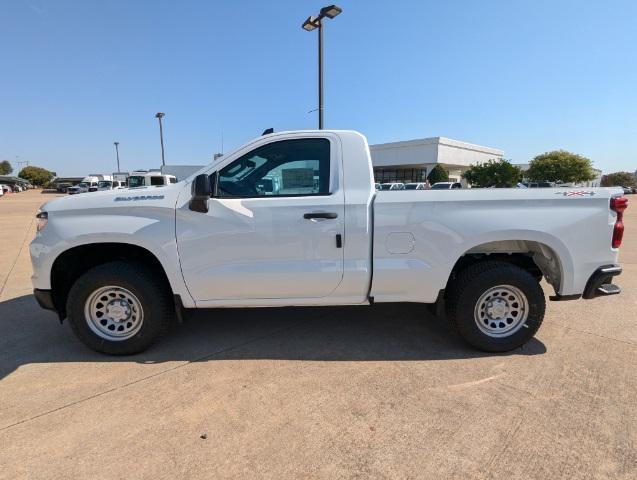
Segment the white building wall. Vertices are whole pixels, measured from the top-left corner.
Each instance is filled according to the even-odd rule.
[[[445,165],[460,167],[468,167],[472,164],[485,162],[491,159],[501,159],[505,153],[501,150],[477,145],[442,137],[435,137],[422,139],[374,145],[370,145],[373,167],[412,166],[424,166],[439,163]]]
[[[432,164],[437,162],[438,152],[438,144],[434,138],[427,139],[390,143],[370,146],[373,166],[378,167],[402,165],[413,165]]]
[[[439,137],[438,156],[437,162],[442,164],[468,167],[473,164],[483,163],[489,160],[499,160],[503,158],[504,152],[501,150],[475,145],[441,137]]]

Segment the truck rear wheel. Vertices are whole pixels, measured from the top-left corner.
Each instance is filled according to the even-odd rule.
[[[91,269],[78,278],[69,293],[67,301],[67,312],[69,321],[74,332],[82,342],[95,351],[113,355],[129,355],[139,353],[145,350],[161,337],[168,327],[172,316],[172,304],[167,289],[148,268],[141,264],[132,264],[118,261],[100,265]]]
[[[530,340],[535,334],[543,321],[545,310],[545,301],[544,294],[536,278],[524,269],[504,261],[487,261],[472,265],[460,271],[450,290],[447,301],[447,312],[449,320],[465,341],[478,349],[491,352],[504,352],[520,347]]]

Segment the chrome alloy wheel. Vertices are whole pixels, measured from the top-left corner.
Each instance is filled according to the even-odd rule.
[[[525,323],[528,317],[529,311],[528,300],[521,290],[511,285],[499,285],[489,289],[481,295],[476,304],[474,311],[474,318],[477,326],[483,333],[491,337],[506,337],[511,335],[518,331]]]
[[[112,341],[120,341],[129,339],[138,333],[143,323],[143,309],[137,297],[127,289],[115,286],[105,286],[94,291],[86,300],[84,310],[86,322],[93,332],[102,338]]]

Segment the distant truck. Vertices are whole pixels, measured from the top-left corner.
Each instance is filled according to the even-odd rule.
[[[127,188],[127,184],[126,181],[118,180],[101,180],[98,184],[97,191],[102,191]]]
[[[111,179],[110,176],[107,176],[99,174],[89,174],[88,176],[84,177],[78,185],[67,188],[67,192],[71,195],[81,193],[85,193],[91,191],[97,191],[99,182],[106,179]]]
[[[128,188],[134,188],[148,186],[164,186],[177,183],[177,178],[173,175],[164,174],[158,170],[145,171],[142,170],[131,172],[128,178]]]
[[[112,177],[113,180],[115,180],[126,183],[129,176],[129,172],[113,172]]]

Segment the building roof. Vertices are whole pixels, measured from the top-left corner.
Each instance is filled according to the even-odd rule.
[[[428,165],[441,164],[451,168],[467,168],[471,165],[484,162],[493,159],[498,159],[503,157],[504,152],[501,150],[443,137],[426,138],[380,144],[370,146],[370,151],[374,167],[393,167],[424,168]]]
[[[12,183],[29,184],[29,181],[26,180],[22,178],[15,176],[4,175],[0,175],[0,183],[5,183],[7,182]]]
[[[504,151],[499,149],[479,145],[452,139],[445,137],[431,137],[427,138],[385,143],[381,144],[370,145],[370,150],[375,151],[405,147],[413,147],[431,145],[439,145],[452,147],[493,155],[500,156],[504,156]]]

